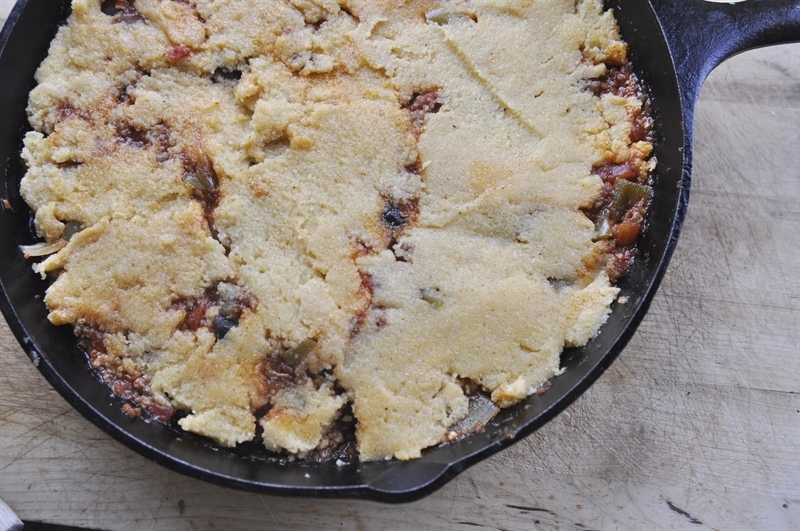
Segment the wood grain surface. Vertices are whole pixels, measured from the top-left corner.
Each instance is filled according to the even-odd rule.
[[[800,44],[750,51],[721,65],[707,81],[698,104],[694,177],[690,211],[671,266],[648,314],[629,346],[594,386],[562,414],[527,439],[472,468],[429,497],[407,505],[387,506],[371,502],[287,499],[230,490],[179,475],[132,453],[75,412],[42,378],[3,323],[0,327],[0,497],[23,519],[109,530],[394,529],[424,530],[497,529],[800,529]]]

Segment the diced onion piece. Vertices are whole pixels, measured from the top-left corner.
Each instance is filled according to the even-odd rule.
[[[67,244],[67,240],[60,240],[52,243],[42,242],[29,245],[20,245],[19,247],[26,259],[34,257],[46,256],[57,252],[64,248]]]
[[[447,439],[454,439],[461,435],[475,432],[484,428],[486,424],[492,420],[500,410],[498,406],[494,404],[490,398],[480,394],[469,396],[468,415],[451,427],[450,432],[453,435]]]
[[[603,216],[598,219],[595,227],[596,233],[592,240],[594,242],[606,240],[613,238],[612,225],[610,221],[607,217]]]
[[[84,228],[82,224],[74,221],[69,221],[65,226],[64,234],[63,235],[63,239],[67,241],[71,240],[72,237],[82,231]]]
[[[201,182],[199,178],[193,174],[189,174],[184,177],[185,182],[197,189],[204,190],[209,190],[211,189],[208,184]]]
[[[423,289],[421,293],[421,299],[430,304],[434,309],[438,309],[442,308],[445,304],[445,298],[438,290],[434,288],[428,289]]]

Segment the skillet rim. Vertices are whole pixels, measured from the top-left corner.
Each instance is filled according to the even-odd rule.
[[[357,467],[373,467],[371,477],[357,484],[331,485],[271,484],[250,476],[209,470],[160,448],[138,434],[136,421],[119,418],[96,402],[98,388],[93,388],[94,395],[77,389],[48,355],[50,351],[35,334],[31,334],[23,320],[29,321],[32,317],[20,314],[20,305],[13,304],[5,278],[7,262],[0,264],[0,308],[25,352],[52,386],[82,415],[116,439],[143,456],[178,472],[217,484],[249,491],[288,496],[309,496],[329,498],[354,498],[396,503],[416,500],[438,489],[464,470],[530,434],[566,408],[598,378],[620,353],[642,320],[660,282],[677,241],[688,201],[691,131],[681,130],[682,157],[679,169],[670,170],[680,175],[673,214],[666,220],[668,231],[664,245],[642,287],[629,294],[637,299],[621,310],[615,305],[614,315],[624,311],[624,326],[619,326],[610,341],[610,347],[597,354],[594,340],[586,347],[565,352],[561,362],[572,369],[572,377],[555,379],[552,384],[560,392],[555,400],[541,400],[535,396],[502,413],[487,429],[488,434],[475,434],[463,440],[426,451],[421,459],[405,462],[350,464],[334,473],[362,473]],[[17,3],[0,35],[0,66],[4,65],[6,46],[26,6],[45,0],[22,0]],[[682,117],[686,113],[680,102],[678,81],[672,78],[672,89]],[[200,443],[190,434],[180,433],[176,440],[208,447],[212,445]],[[7,185],[14,177],[6,159],[3,184]],[[675,71],[666,41],[661,33],[661,45],[669,57],[671,72]],[[605,2],[625,10],[634,1]],[[661,28],[648,2],[650,22]],[[619,284],[625,293],[632,281],[626,277]],[[534,418],[525,419],[525,409],[537,409]],[[107,392],[99,400],[109,401],[110,390],[95,380]],[[61,330],[56,332],[62,342],[71,335]],[[631,44],[625,28],[617,14],[625,40]],[[603,341],[610,335],[605,324],[601,331]],[[649,232],[652,236],[654,221],[648,214]],[[214,452],[228,455],[236,453],[218,449]],[[632,53],[635,69],[641,71],[636,62],[636,53]],[[455,455],[441,460],[441,454],[452,454],[455,448]],[[317,467],[300,468],[310,474]],[[120,414],[120,402],[112,407]],[[3,211],[0,222],[7,218],[7,211]],[[12,197],[11,191],[6,189],[5,197]],[[642,79],[647,86],[649,76],[645,75]],[[634,26],[633,34],[640,34]]]

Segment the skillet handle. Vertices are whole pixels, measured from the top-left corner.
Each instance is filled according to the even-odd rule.
[[[719,1],[695,0],[649,0],[656,14],[672,53],[678,79],[682,86],[684,103],[695,102],[702,84],[712,69],[731,56],[749,49],[770,45],[800,41],[800,0],[749,0],[723,3]]]

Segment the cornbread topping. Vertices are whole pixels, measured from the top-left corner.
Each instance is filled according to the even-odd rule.
[[[334,459],[355,448],[361,460],[417,458],[423,449],[476,430],[495,412],[533,394],[558,372],[563,348],[583,345],[597,333],[619,291],[612,284],[629,266],[648,202],[652,122],[612,14],[596,0],[73,0],[71,18],[59,31],[38,73],[28,110],[33,130],[26,135],[23,156],[29,168],[20,186],[44,243],[23,249],[30,255],[48,255],[34,269],[53,278],[45,298],[53,324],[74,326],[95,369],[126,402],[126,412],[170,420],[225,447],[259,439],[268,450],[309,458]]]

